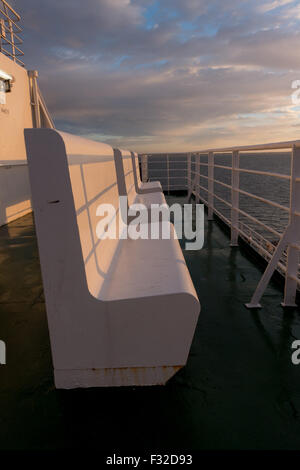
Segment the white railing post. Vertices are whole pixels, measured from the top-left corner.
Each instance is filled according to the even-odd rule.
[[[147,182],[148,180],[148,156],[146,155],[142,155],[141,158],[141,162],[142,178],[142,182]]]
[[[239,230],[238,232],[239,224],[239,183],[240,179],[239,166],[240,157],[239,155],[239,151],[232,151],[232,173],[231,196],[231,200],[232,204],[231,213],[231,246],[238,246],[238,242]]]
[[[288,307],[293,307],[297,306],[296,303],[297,281],[299,265],[299,251],[296,245],[300,238],[300,217],[296,214],[300,212],[300,148],[293,146],[292,154],[291,171],[290,202],[290,225],[292,225],[292,235],[293,243],[288,247],[287,256],[287,261],[285,281],[285,285],[284,300],[281,306]]]
[[[170,180],[169,165],[169,154],[167,154],[167,187],[168,189],[167,190],[169,195],[170,189]]]
[[[200,198],[200,159],[201,158],[200,154],[197,154],[195,158],[196,158],[195,165],[195,171],[196,175],[195,182],[196,203],[197,204],[199,204]]]
[[[213,220],[214,206],[214,153],[209,151],[208,156],[208,220]]]
[[[30,82],[31,94],[31,104],[33,108],[34,120],[35,128],[41,128],[41,119],[39,102],[38,93],[38,87],[37,82],[38,72],[35,70],[31,70],[27,72],[29,77]]]
[[[193,188],[191,172],[191,153],[188,153],[187,156],[187,179],[188,197],[188,201],[189,201],[192,194]]]
[[[282,306],[287,307],[295,307],[296,290],[297,286],[298,264],[298,256],[295,256],[295,243],[299,242],[300,234],[300,189],[299,185],[300,181],[300,149],[293,145],[292,151],[291,172],[290,201],[290,218],[289,223],[277,246],[273,255],[249,303],[245,305],[249,308],[261,308],[260,300],[270,280],[285,249],[288,249],[288,261],[286,271],[285,294]]]

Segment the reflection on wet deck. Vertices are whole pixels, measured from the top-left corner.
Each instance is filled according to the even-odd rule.
[[[261,269],[243,248],[230,248],[227,234],[217,222],[206,223],[205,247],[199,252],[185,252],[185,257],[202,305],[202,309],[188,363],[165,387],[56,391],[53,384],[51,358],[41,277],[32,215],[30,214],[0,229],[0,339],[5,341],[7,348],[7,366],[0,366],[0,449],[60,449],[64,448],[133,449],[300,449],[300,368],[291,363],[291,343],[300,337],[299,309],[284,311],[280,306],[283,291],[275,284],[270,285],[263,300],[264,309],[250,312],[243,306],[253,292],[261,275]],[[172,197],[169,201],[184,202],[184,198]]]

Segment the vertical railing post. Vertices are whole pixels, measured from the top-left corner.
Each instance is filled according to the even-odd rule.
[[[209,151],[208,156],[208,220],[213,220],[214,206],[214,153]]]
[[[170,170],[169,165],[169,154],[167,154],[167,189],[169,195],[170,191],[170,179],[169,168]]]
[[[196,158],[195,165],[195,171],[196,175],[195,182],[196,203],[197,204],[199,204],[200,198],[200,159],[201,158],[200,154],[197,154],[195,158]]]
[[[192,194],[192,189],[193,191],[192,184],[191,167],[191,153],[188,153],[186,157],[187,157],[187,182],[188,196],[188,200],[189,200]]]
[[[35,122],[34,124],[36,129],[41,127],[41,119],[39,102],[37,81],[38,73],[36,70],[32,70],[27,72],[30,80],[31,86],[31,104],[33,107],[33,111]]]
[[[6,34],[5,23],[3,18],[1,18],[0,21],[0,53],[2,50],[2,39],[5,40],[6,38]]]
[[[14,36],[13,25],[10,19],[9,18],[8,23],[10,35],[11,46],[12,50],[13,60],[16,61],[16,56],[15,47]]]
[[[148,180],[148,156],[146,155],[142,155],[141,158],[141,162],[142,178],[142,182],[147,182]]]
[[[289,245],[287,253],[287,261],[285,283],[284,301],[283,301],[282,306],[287,307],[293,307],[297,306],[296,303],[297,281],[299,265],[299,251],[296,245],[300,239],[300,217],[296,214],[300,214],[300,149],[294,145],[292,150],[291,173],[290,200],[290,219],[292,243]]]
[[[238,246],[239,226],[239,189],[240,175],[239,168],[240,156],[239,151],[232,151],[232,166],[231,199],[231,246]]]

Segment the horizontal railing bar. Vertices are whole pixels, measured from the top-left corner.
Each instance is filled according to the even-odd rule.
[[[7,45],[8,45],[8,44],[12,46],[20,52],[22,56],[24,55],[23,51],[19,48],[17,47],[15,43],[12,43],[9,39],[5,38],[5,43],[3,44]]]
[[[287,274],[287,276],[288,278],[297,282],[300,283],[300,279],[297,277],[293,275],[289,274]]]
[[[213,211],[217,214],[219,218],[227,223],[227,225],[230,225],[230,223],[229,219],[218,210],[219,209],[213,208]]]
[[[221,165],[217,164],[213,164],[213,167],[216,168],[224,169],[228,170],[232,170],[232,167]]]
[[[12,13],[15,15],[17,21],[21,21],[19,20],[21,19],[19,14],[8,4],[6,0],[1,0],[2,4],[6,6],[11,12]]]
[[[187,175],[183,176],[173,175],[161,175],[160,178],[166,179],[170,178],[170,179],[174,178],[179,179],[179,178],[186,179],[189,177]],[[156,175],[149,174],[151,175],[148,175],[148,177],[153,179],[154,178],[158,179]]]
[[[5,33],[10,34],[11,34],[11,30],[9,28],[6,24],[7,23],[3,23],[2,28],[4,29]],[[12,30],[14,37],[16,37],[19,41],[23,41],[22,40],[19,35],[18,35],[14,29]],[[21,31],[18,31],[18,33],[21,33],[22,31],[22,29],[20,28],[18,29],[21,29]],[[2,37],[4,39],[5,39],[3,35]]]
[[[282,206],[282,205],[264,198],[248,192],[240,189],[236,189],[239,193],[255,199],[260,201],[264,203],[288,212],[291,210],[285,206]]]
[[[265,256],[269,258],[269,260],[272,256],[273,255],[269,252],[259,244],[256,240],[252,239],[251,240],[250,244],[253,243],[251,244],[255,245],[258,250],[258,252],[264,252]],[[239,228],[235,229],[240,233],[242,237],[246,238],[246,239],[249,243],[249,236]],[[286,267],[283,263],[279,261],[277,265],[278,266],[279,266],[285,274],[286,271]]]
[[[232,208],[232,207],[231,203],[230,203],[214,193],[213,195],[216,199],[220,201],[229,207]]]
[[[10,18],[0,7],[0,13],[6,18],[8,18],[5,21],[12,23],[17,29],[18,32],[21,32],[22,30],[22,28],[20,26],[16,24],[14,20],[11,19],[13,18]]]
[[[284,141],[272,143],[259,144],[243,146],[237,146],[220,148],[216,148],[200,150],[191,152],[184,152],[187,155],[192,153],[192,156],[205,155],[209,153],[230,153],[234,151],[246,152],[250,151],[269,150],[276,150],[287,149],[292,150],[293,146],[300,147],[300,140],[294,140],[292,141]],[[169,155],[175,156],[176,155],[181,155],[184,153],[182,152],[169,152]],[[152,156],[165,155],[160,153],[154,153],[149,156],[150,157]]]
[[[198,195],[198,196],[202,203],[203,202],[207,207],[208,205],[208,204],[207,200],[200,195]],[[196,198],[197,195],[195,191],[191,191],[193,192],[191,193],[195,195]]]
[[[203,187],[202,185],[197,184],[194,186],[196,186],[202,190],[206,191],[209,195],[209,191],[208,188]]]
[[[252,221],[256,223],[272,233],[278,237],[281,238],[282,234],[278,232],[274,229],[268,226],[255,217],[249,214],[241,209],[237,208],[233,209],[237,211]]]
[[[185,167],[184,169],[169,168],[169,171],[166,167],[165,169],[151,169],[151,172],[162,172],[162,170],[172,172],[177,171],[179,172],[186,171]],[[149,168],[148,171],[150,171]]]
[[[214,182],[220,185],[225,187],[230,190],[234,189],[233,188],[232,186],[222,182],[216,179],[213,179]]]
[[[272,143],[261,144],[255,145],[241,146],[237,146],[221,148],[217,148],[207,149],[195,152],[193,154],[206,153],[229,153],[235,151],[245,152],[246,151],[271,150],[292,149],[293,146],[300,147],[300,140],[296,140],[292,141],[288,141]]]
[[[257,170],[253,170],[241,168],[237,168],[234,170],[244,173],[255,174],[259,175],[270,176],[279,178],[287,180],[289,180],[291,179],[290,175],[287,175],[269,172],[261,171]]]
[[[3,47],[1,50],[2,54],[3,52],[5,56],[6,55],[15,59],[16,61],[17,62],[18,62],[24,66],[25,65],[24,62],[17,58],[18,57],[14,55],[5,49]]]
[[[296,244],[292,244],[294,243],[290,244],[290,247],[294,248],[300,251],[300,245]]]

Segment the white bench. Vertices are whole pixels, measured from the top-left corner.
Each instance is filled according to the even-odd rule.
[[[131,152],[132,157],[132,161],[134,176],[136,192],[141,193],[162,192],[162,187],[160,182],[159,181],[147,182],[142,182],[140,176],[139,162],[138,158],[138,154],[134,152]]]
[[[61,388],[163,384],[181,367],[186,363],[200,308],[198,300],[177,239],[165,240],[97,239],[96,228],[100,218],[95,214],[100,203],[111,203],[117,210],[119,194],[113,151],[110,146],[48,129],[27,129],[25,133],[33,205],[44,288],[56,387]],[[113,220],[107,224],[112,228]]]
[[[134,167],[132,159],[132,155],[130,151],[119,149],[114,149],[115,162],[116,166],[119,189],[120,194],[128,196],[128,202],[129,206],[133,204],[142,204],[149,208],[153,204],[160,204],[158,205],[166,204],[166,201],[163,192],[159,190],[157,191],[153,191],[147,192],[137,191],[135,175],[134,171]]]

